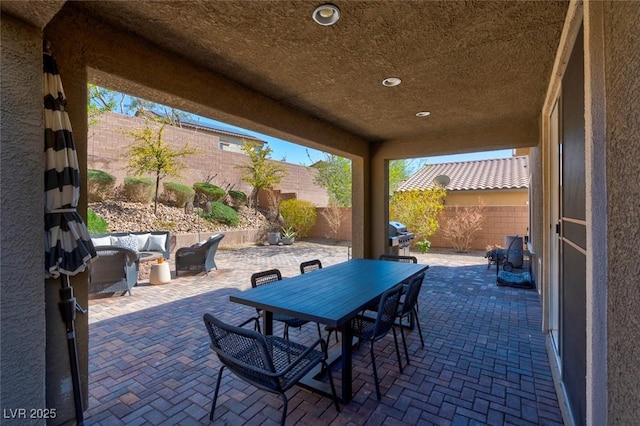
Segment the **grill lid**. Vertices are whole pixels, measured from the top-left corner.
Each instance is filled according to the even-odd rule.
[[[399,222],[394,221],[390,221],[389,224],[389,237],[394,237],[400,235],[405,234],[408,232],[407,227],[403,224]]]

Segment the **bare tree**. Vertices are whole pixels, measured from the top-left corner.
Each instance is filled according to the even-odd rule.
[[[482,225],[484,221],[484,212],[485,208],[484,204],[473,206],[465,206],[461,207],[457,206],[454,207],[455,211],[452,217],[442,220],[441,227],[441,231],[444,238],[452,242],[453,248],[458,252],[467,253],[470,249],[474,234],[478,231],[482,229]]]

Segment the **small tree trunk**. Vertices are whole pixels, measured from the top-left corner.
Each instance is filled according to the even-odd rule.
[[[156,176],[156,184],[154,202],[154,214],[157,214],[157,208],[159,192],[160,175],[158,173]]]

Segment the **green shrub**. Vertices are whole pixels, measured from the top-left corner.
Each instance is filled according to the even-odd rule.
[[[130,202],[136,202],[145,204],[149,204],[153,200],[154,184],[152,179],[144,177],[125,177],[124,182],[123,196]]]
[[[98,215],[94,212],[88,208],[87,215],[87,226],[89,234],[102,234],[107,233],[108,229],[108,225],[105,219]]]
[[[227,192],[229,193],[228,194],[231,206],[236,209],[240,209],[239,208],[247,205],[247,202],[248,198],[246,194],[244,192],[236,190],[231,190]]]
[[[234,227],[238,225],[239,221],[239,217],[236,211],[230,207],[226,205],[219,202],[211,202],[211,213],[205,213],[201,210],[198,210],[198,214],[205,219],[211,221],[215,221],[229,225]]]
[[[205,182],[196,182],[193,186],[195,193],[206,195],[207,201],[219,201],[224,198],[225,194],[224,190],[218,186]]]
[[[174,182],[164,182],[163,187],[162,202],[170,206],[179,207],[184,207],[187,202],[192,202],[195,194],[194,189],[186,185]]]
[[[88,202],[101,202],[107,199],[109,199],[112,194],[115,187],[116,177],[106,172],[100,170],[88,169],[87,174]]]
[[[425,239],[425,240],[420,241],[416,242],[416,245],[421,253],[425,253],[430,249],[431,245],[430,241]]]
[[[302,238],[306,236],[311,228],[315,225],[317,217],[316,208],[311,202],[304,200],[290,199],[281,202],[279,208],[284,223],[284,227],[293,229],[298,237]]]

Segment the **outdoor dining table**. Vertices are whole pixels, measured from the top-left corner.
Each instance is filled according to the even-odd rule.
[[[337,328],[342,334],[341,352],[330,362],[336,362],[339,358],[342,362],[341,375],[342,373],[341,388],[337,389],[338,395],[344,404],[352,399],[352,355],[353,339],[349,321],[388,289],[427,269],[429,265],[364,259],[353,259],[348,261],[282,280],[271,284],[250,289],[230,296],[230,301],[262,309],[265,334],[273,334],[273,313],[280,313]],[[330,395],[329,386],[308,376],[301,384],[321,393]]]

